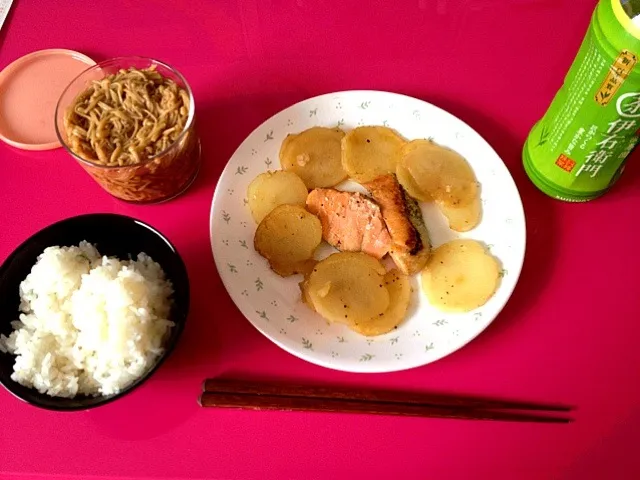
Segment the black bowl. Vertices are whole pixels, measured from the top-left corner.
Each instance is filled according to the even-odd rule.
[[[70,218],[51,225],[35,234],[18,247],[5,261],[0,268],[0,333],[7,336],[12,332],[11,321],[19,319],[19,285],[30,272],[39,255],[49,246],[68,246],[77,245],[84,240],[94,244],[102,255],[115,256],[122,259],[135,258],[140,252],[144,252],[160,265],[176,291],[173,296],[174,303],[169,319],[175,323],[165,343],[165,350],[154,366],[142,377],[115,395],[93,397],[81,395],[71,399],[55,397],[40,393],[35,389],[24,387],[11,379],[15,356],[0,352],[0,382],[10,392],[20,399],[41,408],[64,411],[83,410],[100,406],[115,400],[130,392],[148,379],[173,350],[184,328],[189,308],[189,284],[186,268],[175,247],[160,233],[145,223],[129,217],[115,214],[90,214]]]

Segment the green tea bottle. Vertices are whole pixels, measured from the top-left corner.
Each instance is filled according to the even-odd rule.
[[[586,35],[562,86],[542,119],[535,124],[526,141],[523,151],[523,163],[529,178],[544,193],[561,200],[573,202],[587,201],[603,195],[621,175],[627,157],[639,141],[640,129],[640,0],[600,0],[594,12]]]

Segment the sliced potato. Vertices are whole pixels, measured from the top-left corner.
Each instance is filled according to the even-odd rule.
[[[380,275],[384,277],[386,270],[379,260],[372,256],[362,252],[341,252],[341,254],[332,254],[322,260],[324,267],[327,267],[334,264],[343,264],[348,261],[351,266],[358,264],[360,268],[365,268],[373,270]]]
[[[303,274],[309,270],[312,269],[316,262],[315,260],[304,260],[306,261],[292,262],[285,262],[285,263],[274,261],[276,262],[270,262],[270,266],[272,270],[278,274],[283,277],[287,277],[296,274]]]
[[[481,217],[481,200],[479,196],[476,196],[470,203],[459,205],[448,205],[442,202],[436,202],[442,212],[449,221],[449,226],[452,230],[460,232],[466,232],[473,229],[480,223]]]
[[[276,172],[266,172],[255,177],[248,187],[247,191],[248,203],[253,217],[256,223],[260,223],[266,215],[279,205],[287,204],[305,206],[308,191],[304,183],[294,172],[274,171]]]
[[[322,239],[322,227],[318,218],[301,207],[296,205],[280,205],[273,210],[261,221],[256,230],[254,241],[254,246],[257,252],[269,261],[271,268],[281,276],[287,276],[297,273],[308,272],[316,262],[312,258],[315,251]]]
[[[402,147],[399,158],[399,162],[411,175],[420,191],[434,200],[448,206],[467,205],[479,196],[479,188],[473,171],[465,159],[455,151],[441,146],[429,140],[413,140]]]
[[[295,173],[302,179],[308,189],[331,187],[336,185],[348,177],[342,166],[341,153],[341,142],[346,133],[337,128],[313,127],[296,134],[289,134],[282,143],[279,155],[282,169]]]
[[[351,325],[356,322],[364,322],[385,312],[389,305],[389,293],[384,283],[385,268],[376,259],[360,252],[341,252],[333,254],[317,264],[309,278],[308,293],[316,311],[327,320]]]
[[[384,278],[385,285],[389,293],[390,301],[389,307],[384,313],[365,322],[353,323],[349,327],[358,333],[367,336],[375,336],[385,334],[397,327],[405,318],[409,306],[411,294],[411,288],[409,277],[401,274],[397,269],[393,269],[386,274]]]
[[[309,282],[308,277],[305,277],[303,281],[298,284],[301,292],[301,299],[304,304],[312,310],[315,311],[315,306],[314,308],[313,302],[309,294]]]
[[[466,312],[484,305],[494,294],[499,282],[500,265],[481,243],[468,239],[457,239],[444,244],[434,250],[421,276],[423,290],[432,305],[444,311]]]
[[[349,131],[342,140],[342,166],[351,178],[361,183],[369,182],[382,175],[396,172],[396,166],[400,149],[406,142],[398,133],[388,127],[376,126],[362,126]]]
[[[299,273],[303,274],[305,278],[309,279],[308,278],[312,272],[318,262],[318,261],[313,258],[310,259],[305,261],[300,265],[300,269]]]
[[[304,275],[303,281],[299,282],[299,286],[301,293],[301,299],[303,303],[314,311],[315,311],[315,308],[309,294],[309,279],[310,275],[318,262],[315,260],[310,260],[309,263],[309,267],[306,271],[302,272]]]
[[[455,231],[464,232],[471,230],[479,224],[481,217],[481,204],[479,187],[472,170],[464,159],[455,152],[425,140],[416,140],[408,143],[401,151],[399,163],[396,168],[396,172],[398,179],[409,195],[420,201],[431,201],[435,199],[438,206],[449,222],[450,228]],[[420,185],[411,172],[420,176]]]
[[[420,189],[411,175],[405,166],[399,163],[396,167],[396,176],[398,181],[409,195],[413,198],[418,201],[424,202],[428,202],[432,201],[431,197]]]

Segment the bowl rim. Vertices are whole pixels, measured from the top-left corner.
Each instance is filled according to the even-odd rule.
[[[25,398],[17,393],[0,378],[0,385],[14,397],[32,406],[46,410],[64,412],[85,411],[106,405],[127,395],[147,381],[159,368],[171,354],[179,342],[184,330],[190,309],[190,284],[186,265],[177,249],[166,236],[154,227],[145,222],[130,216],[116,213],[98,212],[72,216],[52,223],[40,229],[21,242],[6,258],[0,265],[0,276],[11,261],[34,240],[49,230],[71,222],[78,221],[92,217],[110,217],[132,222],[151,231],[167,244],[175,255],[178,262],[178,266],[184,273],[184,280],[185,302],[179,313],[180,322],[175,322],[170,338],[174,339],[166,346],[164,351],[153,366],[140,377],[118,393],[107,396],[85,397],[91,399],[97,399],[95,404],[70,406],[52,404],[46,405],[42,403]],[[76,398],[56,397],[50,396],[53,402],[57,401],[72,400]],[[30,389],[39,395],[45,395],[34,389]],[[19,384],[11,380],[14,384]]]
[[[195,103],[192,89],[186,79],[177,69],[166,63],[152,57],[132,55],[109,58],[88,67],[70,81],[68,85],[65,87],[57,101],[54,115],[54,121],[56,136],[60,144],[74,159],[83,164],[96,168],[107,170],[116,169],[139,168],[149,164],[155,160],[164,156],[173,149],[181,142],[191,129],[195,119]],[[71,150],[61,132],[61,125],[59,125],[59,113],[62,107],[61,102],[73,84],[84,76],[94,71],[98,71],[105,67],[120,63],[132,63],[136,61],[148,62],[152,65],[158,65],[172,72],[183,83],[189,97],[189,111],[187,121],[184,127],[176,139],[167,148],[139,163],[128,165],[105,165],[94,162],[81,157]]]

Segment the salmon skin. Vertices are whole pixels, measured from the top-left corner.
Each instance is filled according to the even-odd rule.
[[[430,255],[430,243],[429,234],[424,221],[420,207],[416,200],[410,197],[398,181],[394,174],[386,174],[362,185],[369,191],[373,198],[380,206],[384,221],[392,239],[389,254],[398,268],[406,275],[416,274],[424,268]]]
[[[320,219],[323,232],[323,239],[338,250],[355,252],[361,251],[379,259],[385,256],[389,251],[392,244],[391,237],[383,219],[379,205],[367,197],[359,193],[338,191],[333,189],[316,188],[309,193],[306,203],[308,210]]]
[[[362,184],[369,191],[373,198],[380,206],[382,215],[393,242],[394,250],[400,253],[408,253],[414,255],[422,249],[422,244],[421,239],[416,229],[411,220],[410,205],[406,194],[393,174],[389,174],[378,177],[372,181]]]

